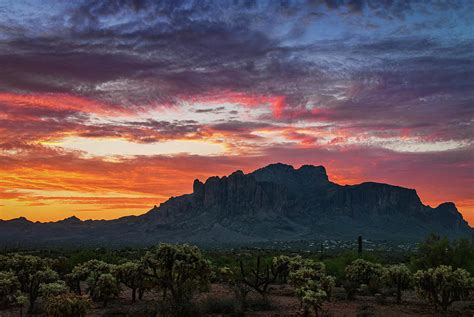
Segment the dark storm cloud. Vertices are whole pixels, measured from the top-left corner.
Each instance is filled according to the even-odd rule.
[[[456,1],[427,5],[422,1],[328,1],[235,1],[227,2],[195,1],[87,1],[72,5],[58,13],[58,21],[63,21],[63,28],[37,34],[21,33],[18,25],[1,25],[8,36],[0,42],[1,91],[32,92],[66,92],[83,95],[130,107],[153,105],[171,105],[201,96],[225,94],[231,92],[268,96],[285,96],[285,105],[280,120],[291,122],[302,120],[322,120],[335,122],[336,126],[386,125],[388,129],[409,127],[427,136],[438,134],[433,127],[448,134],[450,138],[466,138],[470,133],[458,128],[473,114],[470,106],[474,89],[473,42],[471,37],[454,43],[446,40],[445,35],[438,36],[436,26],[432,37],[413,26],[433,27],[437,22],[418,21],[420,16],[426,15],[435,17],[445,10],[465,10],[466,2]],[[331,14],[347,19],[356,16],[377,28],[382,35],[365,36],[367,28],[360,24],[353,28],[354,36],[347,38],[335,37],[324,39],[312,38],[311,23]],[[389,20],[405,31],[400,34],[397,28],[386,30],[371,15]],[[327,25],[328,32],[338,32],[339,25]],[[322,104],[325,109],[316,111],[310,109]],[[289,24],[283,30],[274,31],[279,25]],[[406,19],[413,14],[415,21],[408,23]],[[449,26],[452,21],[444,21],[441,27]],[[342,99],[336,95],[345,94]]]

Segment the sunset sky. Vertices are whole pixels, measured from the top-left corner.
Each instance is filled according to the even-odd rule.
[[[331,181],[343,184],[377,181],[416,189],[424,204],[435,206],[444,201],[453,201],[472,226],[474,217],[474,1],[395,1],[237,1],[64,1],[0,0],[0,220],[24,216],[31,220],[52,221],[75,215],[82,219],[110,219],[132,214],[141,214],[170,197],[192,192],[192,180],[225,175],[239,169],[248,172],[270,163],[281,162],[298,167],[303,164],[325,165]]]

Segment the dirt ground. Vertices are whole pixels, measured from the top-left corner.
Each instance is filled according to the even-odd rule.
[[[404,301],[400,304],[396,304],[392,298],[387,298],[384,302],[372,296],[358,296],[353,300],[346,300],[342,289],[336,288],[333,299],[324,305],[321,317],[367,316],[394,317],[421,316],[446,316],[440,313],[436,314],[428,303],[417,298],[413,292],[404,293]],[[267,305],[251,305],[244,316],[257,317],[281,317],[302,316],[299,300],[293,294],[293,290],[285,285],[276,285],[271,287]],[[143,316],[148,309],[156,307],[155,300],[160,295],[155,293],[146,293],[143,300],[134,304],[131,301],[130,291],[124,288],[119,298],[111,300],[107,308],[102,308],[100,303],[86,315],[92,317],[105,316],[109,317],[114,316],[120,317],[125,316],[136,317]],[[231,290],[221,284],[213,284],[208,292],[199,295],[195,300],[197,304],[205,302],[209,305],[218,305],[218,302],[226,301],[231,302],[234,297]],[[447,316],[463,316],[470,317],[474,316],[474,301],[469,302],[457,302],[452,305]],[[19,309],[10,309],[6,311],[0,311],[0,317],[17,317],[21,315]],[[252,294],[248,297],[250,302],[261,302],[259,294]],[[205,316],[230,316],[224,313],[205,314]]]

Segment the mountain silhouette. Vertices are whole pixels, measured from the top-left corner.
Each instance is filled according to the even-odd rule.
[[[334,239],[352,239],[359,235],[372,239],[395,241],[418,241],[431,233],[455,237],[467,236],[474,233],[457,209],[454,203],[447,202],[433,208],[422,203],[415,190],[381,183],[368,182],[355,185],[339,185],[330,181],[323,166],[304,165],[297,169],[285,164],[278,163],[269,165],[248,174],[238,171],[223,177],[210,177],[204,182],[195,179],[192,193],[172,198],[140,216],[129,216],[114,220],[82,221],[74,216],[58,222],[34,223],[22,218],[0,222],[0,244],[8,246],[17,245],[25,246],[42,245],[109,245],[113,246],[136,245],[148,245],[159,242],[186,242],[204,245],[234,244],[239,245],[256,242]]]

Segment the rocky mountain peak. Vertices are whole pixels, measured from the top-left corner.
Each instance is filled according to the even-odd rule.
[[[295,170],[293,166],[280,163],[272,164],[257,170],[248,175],[253,175],[258,182],[269,182],[283,185],[289,190],[293,192],[299,192],[303,187],[305,191],[313,192],[319,188],[331,185],[327,176],[325,168],[322,166],[304,165]]]
[[[439,204],[439,206],[437,208],[457,210],[455,203],[451,202],[446,202]]]
[[[73,216],[66,218],[60,221],[58,221],[58,223],[69,224],[75,224],[82,223],[82,221],[77,217],[73,215]]]
[[[28,220],[28,219],[22,216],[22,217],[15,218],[10,220],[7,220],[7,222],[13,223],[24,224],[28,223],[32,223],[32,222]]]

